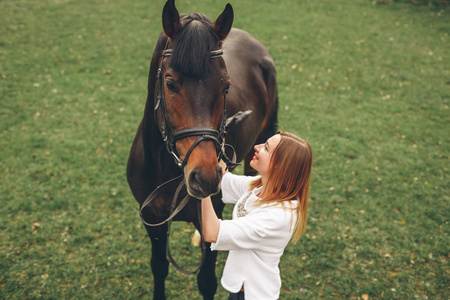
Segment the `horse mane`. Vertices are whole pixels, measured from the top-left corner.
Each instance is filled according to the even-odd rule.
[[[195,13],[191,14],[181,14],[180,19],[182,25],[176,37],[173,41],[173,54],[171,60],[171,65],[174,70],[183,74],[186,75],[198,78],[203,78],[207,71],[211,62],[210,53],[218,44],[218,38],[214,31],[211,20],[203,14]]]

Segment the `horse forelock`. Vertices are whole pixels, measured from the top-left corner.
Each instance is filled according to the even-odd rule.
[[[183,15],[181,19],[182,26],[179,32],[173,42],[173,52],[171,61],[171,65],[174,70],[188,76],[191,76],[201,78],[205,76],[211,62],[210,53],[218,43],[218,38],[214,31],[211,21],[204,15],[196,13],[197,14]]]

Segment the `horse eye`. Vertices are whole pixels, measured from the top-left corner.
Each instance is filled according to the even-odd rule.
[[[169,90],[173,92],[178,92],[178,88],[175,82],[174,82],[170,80],[166,80],[166,85]]]

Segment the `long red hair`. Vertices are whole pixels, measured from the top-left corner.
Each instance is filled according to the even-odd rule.
[[[312,165],[312,151],[310,146],[307,142],[293,134],[285,132],[279,132],[281,138],[279,143],[272,153],[269,166],[270,170],[262,198],[260,198],[254,205],[267,204],[276,204],[281,203],[285,207],[297,212],[297,217],[293,231],[292,240],[295,244],[302,234],[306,231],[307,223],[307,211],[310,187],[310,181]],[[262,180],[260,178],[250,183],[250,189],[262,186]],[[287,201],[292,201],[297,200],[297,206],[285,205]]]

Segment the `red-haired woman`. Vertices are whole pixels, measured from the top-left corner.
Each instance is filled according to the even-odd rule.
[[[291,240],[295,243],[306,230],[308,203],[312,162],[312,153],[310,145],[305,141],[290,133],[282,132],[268,139],[265,144],[254,146],[255,154],[249,165],[261,174],[255,177],[241,176],[225,172],[221,183],[223,202],[236,204],[233,211],[232,220],[221,220],[217,218],[209,197],[202,200],[203,235],[206,242],[211,242],[211,250],[228,250],[229,254],[226,262],[221,281],[223,287],[231,293],[229,299],[244,299],[245,292],[245,299],[278,299],[281,286],[281,280],[278,267],[280,259],[287,244]]]

